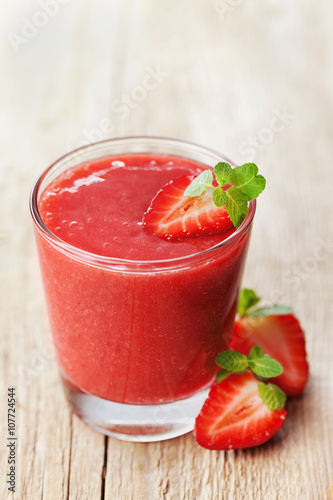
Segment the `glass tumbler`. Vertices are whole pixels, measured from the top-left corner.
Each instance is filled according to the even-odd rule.
[[[65,155],[44,171],[33,187],[30,203],[52,334],[60,373],[68,402],[73,411],[91,427],[107,435],[130,441],[157,441],[174,437],[191,431],[217,372],[216,355],[228,346],[234,321],[239,290],[244,267],[256,202],[251,202],[247,216],[242,224],[233,234],[210,249],[183,257],[150,261],[130,260],[103,256],[85,251],[62,240],[47,227],[39,212],[40,197],[49,184],[66,171],[89,161],[125,154],[170,155],[196,161],[210,168],[220,161],[232,162],[219,153],[192,143],[167,138],[149,137],[125,137],[91,144]]]

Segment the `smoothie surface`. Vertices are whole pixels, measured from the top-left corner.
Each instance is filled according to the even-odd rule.
[[[235,229],[211,236],[189,237],[173,242],[166,241],[145,231],[142,222],[142,218],[158,191],[171,180],[184,175],[196,175],[207,168],[207,166],[188,159],[175,156],[144,154],[129,154],[103,158],[76,166],[57,177],[43,192],[39,202],[39,212],[46,226],[58,237],[64,241],[83,250],[103,256],[133,260],[160,260],[176,258],[196,253],[207,249],[226,239]]]

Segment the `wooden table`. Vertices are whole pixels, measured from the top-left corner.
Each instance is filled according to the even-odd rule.
[[[1,5],[1,159],[0,196],[1,206],[0,238],[1,286],[1,410],[0,497],[32,500],[75,499],[190,499],[248,499],[333,499],[333,372],[332,307],[333,241],[332,206],[333,39],[332,34],[333,4],[328,0],[313,2],[219,0],[203,2],[186,0],[152,1],[64,0],[36,1],[19,0]],[[47,320],[28,206],[29,191],[37,175],[57,157],[85,142],[116,136],[144,134],[174,136],[218,149],[240,163],[254,159],[269,182],[260,200],[243,284],[254,289],[269,301],[292,304],[306,331],[312,378],[303,397],[288,402],[288,417],[282,430],[268,445],[244,451],[212,452],[198,447],[191,434],[165,442],[148,444],[124,443],[95,433],[69,412],[58,377]],[[7,424],[7,389],[15,385],[17,401],[17,493],[12,496],[5,483],[8,471]]]

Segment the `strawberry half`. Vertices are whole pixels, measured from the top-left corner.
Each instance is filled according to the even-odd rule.
[[[175,240],[190,236],[209,235],[227,231],[234,227],[225,206],[218,207],[214,204],[210,190],[197,197],[185,197],[184,192],[193,179],[193,176],[183,176],[169,182],[156,195],[147,211],[144,215],[143,222],[147,231],[167,240]]]
[[[284,315],[252,316],[245,316],[236,321],[234,327],[232,340],[229,348],[240,352],[247,355],[252,347],[256,345],[262,346],[264,353],[269,355],[281,363],[284,371],[281,375],[270,379],[270,381],[277,385],[285,392],[287,396],[297,396],[302,393],[307,383],[309,376],[309,366],[307,361],[305,345],[305,336],[300,324],[296,317],[292,314],[286,314]]]
[[[220,450],[241,449],[256,446],[264,443],[277,433],[285,421],[286,410],[270,410],[261,398],[258,389],[258,380],[250,371],[242,374],[234,374],[230,375],[220,383],[213,386],[203,407],[195,422],[194,435],[197,442],[202,446],[209,449]]]

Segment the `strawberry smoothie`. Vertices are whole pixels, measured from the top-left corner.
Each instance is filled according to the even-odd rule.
[[[52,331],[61,372],[66,383],[77,391],[110,401],[135,405],[151,405],[167,403],[186,398],[210,386],[216,373],[215,356],[229,343],[255,206],[251,205],[247,219],[237,231],[233,228],[215,235],[189,237],[170,242],[146,231],[142,219],[156,193],[169,181],[185,175],[195,175],[208,168],[206,164],[179,156],[156,153],[130,153],[103,157],[80,163],[56,175],[36,196],[35,221],[37,241]]]

